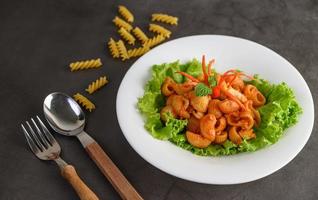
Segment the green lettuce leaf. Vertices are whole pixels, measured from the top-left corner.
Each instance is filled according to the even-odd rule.
[[[212,94],[212,89],[204,84],[205,83],[198,83],[195,87],[194,89],[196,97],[197,96],[206,96],[210,94]]]

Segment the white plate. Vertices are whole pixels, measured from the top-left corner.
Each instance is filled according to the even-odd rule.
[[[155,48],[148,53],[137,60],[128,71],[121,84],[118,92],[116,105],[118,121],[125,137],[133,148],[147,161],[156,167],[172,175],[188,180],[202,183],[215,184],[234,184],[252,181],[266,176],[276,171],[287,164],[299,153],[306,143],[310,136],[312,130],[314,119],[314,111],[312,95],[305,81],[301,75],[289,62],[279,55],[271,50],[257,43],[243,39],[233,37],[216,35],[201,35],[186,37],[174,40],[161,45]],[[300,116],[299,121],[296,125],[286,131],[283,137],[275,144],[252,153],[243,153],[231,156],[215,157],[201,157],[174,145],[168,141],[163,141],[153,138],[144,128],[144,122],[136,106],[138,98],[144,94],[144,86],[151,76],[150,72],[152,65],[179,60],[185,62],[195,58],[200,60],[203,53],[208,58],[216,58],[216,63],[215,68],[221,72],[231,68],[238,68],[249,74],[257,74],[273,83],[286,82],[294,91],[297,99],[303,109],[303,114]]]

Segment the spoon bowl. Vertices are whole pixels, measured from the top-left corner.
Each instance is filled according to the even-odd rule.
[[[45,99],[43,105],[44,113],[47,120],[53,129],[57,132],[64,135],[70,136],[74,136],[82,132],[84,128],[85,124],[85,115],[81,108],[76,101],[66,94],[58,92],[56,92],[48,95]]]

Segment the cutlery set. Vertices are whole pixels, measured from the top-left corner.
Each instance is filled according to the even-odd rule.
[[[88,154],[98,167],[102,173],[114,187],[122,199],[133,200],[141,200],[142,198],[121,172],[107,155],[99,144],[89,135],[84,131],[85,123],[85,114],[75,100],[63,93],[56,92],[49,95],[45,98],[43,106],[45,117],[48,123],[55,132],[68,136],[76,136]],[[21,124],[22,129],[28,144],[32,152],[41,160],[52,160],[56,162],[60,169],[63,177],[69,182],[76,192],[81,200],[95,200],[99,199],[95,193],[81,180],[73,166],[66,163],[60,156],[61,148],[48,129],[39,117],[37,115],[35,120],[31,117],[31,124],[26,120],[26,126]]]

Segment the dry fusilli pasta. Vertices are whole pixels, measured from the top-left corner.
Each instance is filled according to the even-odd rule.
[[[179,18],[168,15],[160,13],[154,13],[156,14],[152,14],[152,21],[155,21],[167,23],[173,25],[177,25],[178,23],[178,19]]]
[[[149,48],[155,46],[160,43],[164,41],[165,39],[165,37],[161,35],[158,35],[150,39],[143,44],[143,46],[148,46]]]
[[[127,60],[125,59],[129,59],[129,58],[126,47],[123,41],[121,40],[120,39],[117,43],[117,47],[119,51],[120,55],[122,59],[122,61]]]
[[[126,40],[129,44],[133,45],[135,44],[135,40],[134,36],[129,33],[125,28],[121,27],[118,31],[118,32],[122,38]]]
[[[116,42],[112,39],[114,38],[110,38],[109,43],[108,41],[108,46],[111,54],[113,58],[119,58],[120,54],[119,55],[119,50],[117,48]]]
[[[94,92],[102,87],[108,83],[108,81],[106,77],[107,76],[102,76],[104,77],[101,77],[90,84],[89,85],[87,89],[85,90],[90,94],[94,93]]]
[[[139,27],[135,27],[132,32],[133,32],[134,35],[143,43],[144,43],[149,39],[146,35]]]
[[[149,24],[149,31],[153,31],[152,32],[160,34],[167,38],[169,38],[171,34],[171,33],[172,32],[167,29],[159,25],[155,24]]]
[[[119,13],[121,14],[124,19],[131,23],[134,21],[134,17],[130,11],[124,6],[120,5],[118,8]]]
[[[74,95],[73,98],[86,109],[90,111],[90,112],[95,109],[95,105],[87,98],[81,94],[79,93],[78,93]]]
[[[102,64],[102,63],[100,58],[96,59],[94,59],[83,61],[81,61],[70,63],[69,67],[70,66],[71,71],[75,71],[80,70],[92,68],[97,68],[103,65]]]
[[[149,51],[150,47],[149,49],[149,46],[143,46],[145,47],[141,47],[128,50],[128,54],[129,58],[141,56],[142,55]]]
[[[120,28],[122,27],[126,29],[127,31],[131,31],[132,30],[132,26],[128,23],[122,19],[116,16],[113,20],[114,24]]]

